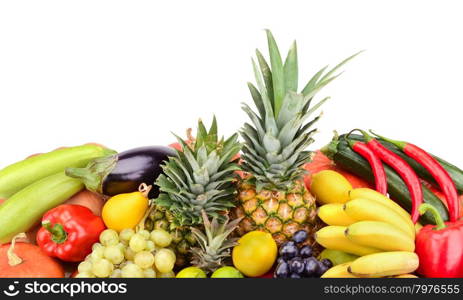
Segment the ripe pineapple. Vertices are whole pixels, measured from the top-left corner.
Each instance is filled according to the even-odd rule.
[[[311,160],[311,152],[305,150],[313,141],[316,130],[310,128],[321,116],[308,120],[311,114],[329,98],[323,99],[310,108],[312,101],[317,92],[339,75],[333,75],[339,67],[355,56],[351,56],[329,71],[325,73],[326,67],[314,75],[301,92],[297,92],[298,86],[298,69],[296,43],[293,44],[284,62],[281,57],[276,43],[270,31],[267,31],[267,35],[270,58],[270,67],[260,52],[256,50],[259,67],[253,59],[253,66],[257,84],[257,89],[253,84],[247,83],[258,112],[253,111],[247,104],[243,104],[243,109],[251,119],[251,124],[245,123],[240,133],[245,141],[242,158],[243,162],[242,167],[249,175],[239,183],[238,205],[234,210],[235,217],[243,217],[238,230],[240,235],[253,230],[260,230],[270,232],[279,245],[291,238],[294,232],[303,229],[309,231],[309,238],[305,243],[314,245],[313,233],[319,228],[320,224],[316,217],[315,199],[307,190],[303,181],[304,172],[303,165]]]
[[[236,177],[234,172],[239,169],[236,159],[233,159],[240,150],[241,145],[237,140],[239,135],[235,134],[226,140],[218,138],[217,129],[217,123],[215,117],[208,132],[203,123],[199,121],[196,139],[187,143],[177,136],[182,149],[177,152],[177,157],[171,157],[163,166],[164,173],[157,178],[156,183],[160,188],[161,193],[152,206],[145,224],[148,229],[155,228],[162,228],[170,232],[173,236],[174,248],[178,256],[177,265],[182,266],[188,259],[189,251],[196,241],[189,227],[203,226],[202,210],[207,216],[223,220],[227,218],[224,214],[232,207],[237,191],[234,182]]]
[[[203,216],[204,232],[196,228],[192,228],[191,230],[199,246],[191,249],[193,256],[191,261],[192,265],[198,267],[208,273],[212,273],[219,268],[231,263],[230,258],[231,254],[231,250],[237,243],[238,238],[229,237],[236,228],[241,219],[236,219],[230,222],[229,221],[228,216],[223,223],[219,223],[215,216],[210,222],[204,211]]]

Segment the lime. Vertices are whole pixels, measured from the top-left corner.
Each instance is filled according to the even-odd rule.
[[[176,278],[207,278],[207,277],[204,271],[199,268],[195,267],[189,267],[182,269],[176,276]]]
[[[211,275],[211,278],[244,278],[243,274],[240,271],[233,267],[229,266],[225,266],[218,269]]]

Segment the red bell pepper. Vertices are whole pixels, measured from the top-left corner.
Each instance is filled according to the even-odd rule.
[[[93,244],[98,242],[100,233],[105,229],[104,221],[99,217],[93,214],[91,210],[86,207],[79,205],[74,205],[65,204],[56,207],[47,212],[43,217],[42,222],[42,226],[37,234],[37,243],[46,254],[52,257],[56,257],[64,261],[75,262],[83,261],[87,255],[91,253]]]
[[[419,257],[420,264],[418,272],[426,277],[433,278],[463,278],[463,221],[449,222],[444,223],[437,210],[432,206],[428,204],[422,204],[419,209],[420,214],[425,214],[428,210],[434,217],[437,225],[427,225],[421,229],[416,238],[416,252]]]

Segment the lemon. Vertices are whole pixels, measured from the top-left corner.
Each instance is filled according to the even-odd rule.
[[[277,257],[278,248],[276,243],[270,233],[258,231],[251,231],[241,237],[238,242],[238,245],[234,247],[232,254],[233,263],[235,267],[245,275],[249,277],[258,277],[268,272],[272,267]]]
[[[313,175],[311,184],[310,191],[315,197],[318,202],[322,204],[335,203],[346,203],[349,199],[349,192],[352,188],[352,186],[348,180],[344,176],[337,172],[330,170],[324,170],[320,172]]]

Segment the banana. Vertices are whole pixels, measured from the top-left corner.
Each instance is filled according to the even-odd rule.
[[[419,267],[419,260],[417,255],[412,252],[397,251],[393,252],[383,252],[364,256],[359,258],[352,262],[348,269],[349,272],[355,276],[369,278],[375,278],[399,275],[413,272]]]
[[[321,245],[326,248],[341,251],[360,256],[375,253],[381,252],[381,250],[363,246],[350,241],[345,235],[344,233],[347,227],[343,226],[328,226],[323,228],[316,232],[315,237],[316,241]]]
[[[337,265],[331,268],[324,273],[321,277],[322,278],[359,278],[348,272],[348,268],[350,265],[350,263],[345,263],[343,264]]]
[[[332,203],[330,204],[326,204],[320,207],[319,206],[318,214],[319,218],[324,222],[329,225],[344,226],[348,226],[354,223],[356,221],[350,217],[344,212],[342,203]]]
[[[351,200],[359,198],[369,199],[375,201],[379,202],[386,206],[390,208],[400,215],[404,221],[408,224],[411,229],[414,227],[414,224],[412,223],[410,214],[394,201],[380,193],[372,189],[366,188],[357,188],[349,191],[349,197]]]
[[[344,204],[344,210],[349,216],[358,221],[381,221],[392,225],[403,231],[413,240],[415,239],[415,229],[409,226],[409,224],[402,219],[395,211],[384,205],[373,200],[359,198],[350,201]]]
[[[409,274],[401,274],[403,275],[399,275],[391,277],[389,278],[420,278],[416,276],[417,275]]]
[[[415,242],[405,233],[394,226],[384,222],[372,221],[360,221],[348,226],[345,232],[346,237],[351,241],[360,245],[371,247],[387,251],[407,251],[414,252],[415,248]]]

